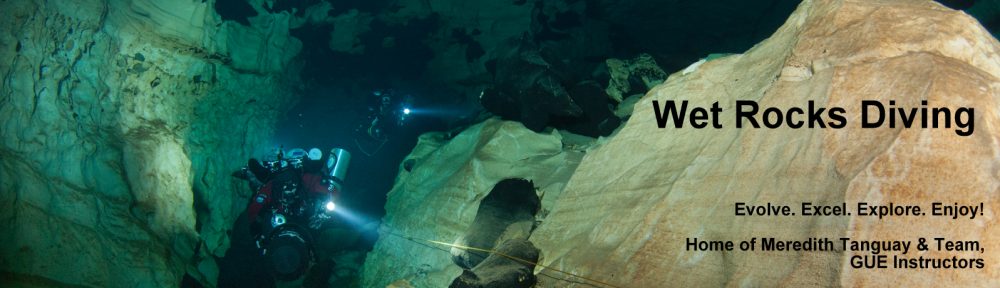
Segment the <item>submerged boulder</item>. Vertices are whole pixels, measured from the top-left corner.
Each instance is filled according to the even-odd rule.
[[[756,237],[803,241],[812,238],[875,240],[913,240],[936,237],[979,241],[984,251],[922,251],[906,257],[1000,258],[996,213],[988,210],[972,219],[920,216],[878,218],[860,215],[856,203],[921,205],[928,211],[932,202],[1000,207],[1000,178],[992,168],[1000,164],[997,119],[1000,97],[1000,44],[972,18],[930,1],[814,1],[805,1],[772,37],[742,54],[707,59],[673,75],[636,102],[632,116],[621,130],[588,150],[578,168],[555,171],[572,175],[557,197],[545,193],[528,239],[540,252],[536,267],[537,287],[589,287],[732,286],[875,286],[941,283],[963,286],[996,286],[999,268],[988,264],[982,269],[851,269],[851,257],[871,254],[838,248],[822,251],[702,251],[686,248],[687,239],[736,242]],[[453,247],[459,263],[453,263],[434,248],[450,249],[421,239],[430,239],[465,246],[464,233],[475,229],[474,213],[494,181],[511,176],[534,179],[536,184],[552,181],[550,167],[573,167],[546,155],[559,155],[555,139],[517,129],[503,133],[511,124],[492,120],[469,129],[449,142],[426,135],[411,155],[417,164],[401,174],[390,196],[382,236],[365,264],[365,286],[442,287],[454,278],[457,285],[484,287],[476,266],[460,275],[460,266],[482,265]],[[874,100],[905,108],[926,106],[975,108],[976,129],[950,128],[893,127],[861,128],[861,101]],[[818,127],[736,128],[735,101],[752,100],[764,107],[806,107],[810,102],[819,107],[843,107],[846,111],[844,128]],[[652,101],[689,101],[692,106],[708,107],[717,101],[725,111],[719,115],[723,128],[658,127]],[[814,217],[793,216],[743,217],[734,214],[735,203],[789,205],[795,212],[804,203],[833,206],[848,205],[852,215]],[[546,153],[535,150],[541,142],[551,146]]]
[[[1000,96],[1000,44],[971,17],[929,1],[804,1],[786,23],[770,38],[745,53],[711,60],[688,72],[675,74],[639,101],[629,122],[604,145],[589,150],[553,209],[529,239],[542,251],[540,264],[622,287],[697,286],[907,286],[941,283],[960,286],[996,286],[1000,267],[988,264],[982,269],[851,269],[851,256],[871,254],[840,249],[839,237],[863,240],[913,240],[936,237],[958,240],[979,240],[985,251],[927,251],[903,256],[982,258],[989,262],[1000,257],[996,212],[988,211],[971,219],[923,216],[878,218],[858,215],[856,203],[922,205],[927,212],[933,202],[1000,207],[1000,176],[991,168],[1000,164],[997,119]],[[860,128],[861,100],[875,100],[910,109],[928,100],[931,107],[974,107],[977,126],[971,136],[957,136],[956,128],[884,127],[870,129]],[[762,107],[805,107],[810,100],[820,107],[844,107],[847,127],[807,128],[736,128],[734,105],[736,100],[754,100]],[[685,249],[688,239],[738,241],[771,236],[779,240],[834,239],[838,248],[831,251],[701,251]],[[658,127],[652,103],[673,100],[707,108],[717,101],[725,110],[720,115],[724,128]],[[801,216],[741,217],[734,214],[735,202],[788,205],[796,212],[804,201],[817,205],[848,205],[852,216],[805,217]],[[539,277],[540,287],[589,287],[548,277]],[[540,266],[535,273],[548,274],[554,271]]]
[[[610,110],[614,103],[596,81],[579,81],[568,72],[574,69],[553,64],[563,61],[557,58],[553,62],[540,51],[536,44],[525,38],[518,38],[507,42],[503,54],[491,62],[495,75],[493,84],[479,96],[481,105],[488,111],[505,119],[520,122],[533,131],[539,132],[549,127],[566,130],[574,133],[593,137],[607,136],[620,125],[620,119]],[[570,86],[564,83],[577,83]]]
[[[609,82],[606,89],[606,93],[614,100],[619,103],[624,101],[625,97],[638,93],[644,93],[660,83],[667,78],[667,74],[658,66],[652,56],[646,54],[642,54],[631,60],[611,59],[605,60],[609,71]]]
[[[474,255],[458,256],[465,254],[465,250],[432,242],[437,241],[462,245],[471,243],[484,249],[496,249],[498,242],[510,239],[526,239],[534,226],[535,218],[544,215],[548,206],[558,199],[564,185],[582,156],[581,152],[563,143],[560,133],[541,134],[530,131],[518,122],[503,121],[493,118],[469,128],[449,140],[444,133],[431,133],[422,135],[412,153],[405,158],[394,186],[389,193],[378,242],[368,255],[363,269],[362,287],[384,287],[388,285],[422,287],[446,287],[463,272],[453,259],[453,253],[459,259],[473,259]],[[478,265],[483,259],[477,258],[469,266]],[[478,228],[472,223],[487,223]],[[532,181],[508,180],[513,178],[526,179]]]
[[[539,52],[535,44],[527,39],[517,38],[505,43],[503,55],[499,56],[495,63],[494,86],[481,94],[480,101],[485,109],[507,120],[519,121],[532,130],[538,132],[551,125],[551,118],[561,116],[566,117],[579,116],[583,113],[582,109],[578,106],[563,85],[561,76]]]
[[[455,279],[449,287],[454,288],[526,288],[533,287],[537,280],[533,272],[535,266],[531,263],[537,261],[540,252],[529,241],[522,239],[514,239],[500,243],[497,248],[496,253],[492,253],[481,263],[472,269],[464,270],[461,276]]]

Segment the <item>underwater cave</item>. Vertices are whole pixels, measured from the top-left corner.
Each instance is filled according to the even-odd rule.
[[[480,203],[475,218],[463,238],[466,247],[481,247],[485,249],[493,249],[504,234],[508,234],[504,240],[516,238],[522,238],[526,239],[534,225],[535,214],[541,206],[532,182],[522,179],[509,179],[498,182]],[[481,251],[455,251],[460,254],[454,256],[456,264],[466,269],[472,269],[478,265],[489,255]]]
[[[218,0],[184,1],[128,0],[0,0],[0,107],[0,287],[638,287],[685,286],[837,286],[945,283],[961,286],[996,286],[997,264],[980,270],[895,271],[884,277],[846,268],[851,251],[716,254],[682,250],[685,237],[731,240],[768,233],[791,237],[880,236],[942,230],[945,236],[996,235],[993,211],[967,222],[869,221],[848,216],[817,219],[735,217],[731,201],[794,201],[825,205],[860,202],[927,200],[925,189],[961,191],[934,201],[997,208],[996,176],[982,168],[999,164],[991,124],[960,135],[934,127],[746,128],[657,127],[652,104],[667,101],[731,110],[738,100],[794,111],[804,103],[846,108],[845,124],[853,124],[856,104],[869,99],[901,106],[977,107],[980,124],[996,117],[1000,71],[1000,1],[807,0],[713,1],[602,0]],[[985,240],[985,255],[958,255],[997,261],[997,241]],[[709,117],[694,110],[686,116],[694,120]]]

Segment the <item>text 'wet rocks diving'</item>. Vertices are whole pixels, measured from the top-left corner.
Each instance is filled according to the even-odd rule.
[[[861,128],[932,128],[953,129],[958,136],[969,136],[973,134],[975,126],[974,108],[968,107],[949,108],[929,106],[928,101],[924,100],[916,107],[905,107],[897,104],[895,100],[885,102],[873,100],[864,100],[859,103],[858,119]],[[839,129],[848,126],[848,110],[842,107],[825,107],[818,105],[813,101],[809,101],[803,107],[762,107],[756,101],[744,100],[736,100],[735,105],[735,127],[741,129],[745,127],[757,129],[764,128],[773,129],[781,127],[787,127],[795,129],[804,128],[828,128]],[[661,101],[653,100],[652,103],[658,127],[667,128],[669,124],[676,128],[684,128],[686,124],[697,129],[709,127],[720,130],[724,127],[720,115],[724,110],[716,101],[709,107],[691,106],[686,99],[677,103],[673,100]]]

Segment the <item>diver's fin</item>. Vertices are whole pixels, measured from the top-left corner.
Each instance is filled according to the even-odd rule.
[[[238,178],[244,180],[249,180],[249,173],[248,169],[244,167],[245,168],[235,171],[230,175],[233,177]]]

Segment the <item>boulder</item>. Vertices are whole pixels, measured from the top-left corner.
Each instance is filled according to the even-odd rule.
[[[549,214],[529,238],[542,252],[536,274],[564,276],[545,266],[622,287],[703,286],[920,286],[930,283],[979,287],[999,285],[1000,267],[988,264],[982,269],[851,269],[851,257],[868,253],[843,250],[838,242],[833,251],[701,251],[684,249],[688,238],[740,241],[762,236],[788,240],[848,237],[861,240],[913,240],[934,237],[978,241],[986,250],[961,252],[932,250],[904,256],[982,258],[988,263],[1000,257],[996,211],[989,210],[973,219],[928,216],[875,218],[856,214],[855,203],[922,205],[926,211],[935,202],[1000,207],[1000,177],[992,170],[1000,161],[996,127],[1000,77],[1000,44],[971,17],[929,1],[804,1],[776,34],[745,53],[708,61],[685,73],[676,73],[639,100],[628,123],[603,145],[589,150]],[[895,101],[896,107],[917,108],[924,99],[933,107],[975,107],[978,127],[969,137],[957,135],[955,129],[905,127],[862,129],[858,120],[861,100]],[[764,107],[804,107],[809,100],[822,107],[844,107],[847,117],[846,128],[735,128],[735,100],[754,100]],[[724,110],[720,115],[724,128],[658,128],[652,101],[685,100],[704,108],[718,101]],[[796,212],[803,201],[818,205],[848,205],[854,216],[801,217],[735,217],[734,202],[789,204]],[[591,287],[548,277],[539,277],[539,287]]]
[[[485,109],[505,119],[521,122],[528,128],[534,131],[539,132],[551,124],[551,117],[569,117],[580,116],[584,111],[576,104],[567,90],[562,84],[562,77],[539,52],[537,46],[531,41],[527,39],[514,39],[504,43],[503,55],[499,56],[495,62],[495,69],[494,86],[482,93],[480,97],[480,101]]]
[[[500,243],[497,247],[497,253],[492,253],[481,263],[474,268],[465,271],[448,287],[455,288],[499,288],[510,287],[523,288],[534,287],[536,280],[533,272],[534,266],[532,262],[537,261],[540,252],[526,239],[513,239]]]
[[[641,54],[634,59],[628,60],[615,59],[613,58],[605,61],[609,71],[609,82],[606,88],[606,92],[611,98],[617,102],[623,102],[625,97],[636,93],[644,93],[660,83],[667,78],[667,74],[658,66],[652,56],[645,54]]]
[[[981,287],[998,285],[999,268],[987,263],[1000,256],[996,213],[988,208],[973,219],[921,216],[879,218],[859,215],[856,203],[922,205],[926,211],[935,202],[998,207],[1000,177],[990,168],[1000,163],[997,124],[1000,66],[1000,44],[971,17],[929,1],[806,0],[776,33],[743,54],[714,54],[673,75],[635,102],[628,124],[608,138],[584,146],[586,155],[576,169],[560,170],[573,175],[556,196],[545,192],[532,229],[513,228],[513,236],[525,231],[541,255],[535,269],[539,287],[585,287],[738,286],[915,286],[930,283]],[[507,145],[482,145],[506,140],[512,132],[493,133],[500,122],[491,120],[467,130],[451,141],[426,134],[409,158],[419,164],[406,166],[390,195],[381,237],[365,263],[363,285],[379,287],[441,287],[454,278],[456,285],[483,286],[498,282],[482,282],[472,253],[462,252],[466,244],[489,246],[488,241],[462,235],[477,228],[475,212],[490,184],[505,177],[551,177],[553,173],[533,170],[537,167],[574,167],[551,162],[551,157],[524,156],[515,166],[496,165],[494,153],[521,155],[546,137],[522,137]],[[832,251],[701,251],[684,248],[689,239],[737,241],[770,236],[780,240],[804,240],[812,238],[915,241],[932,237],[978,241],[983,251],[923,251],[903,256],[937,258],[983,258],[987,264],[983,269],[851,269],[852,257],[870,255],[861,251],[847,251],[838,243]],[[861,101],[872,100],[908,108],[919,107],[924,99],[935,107],[974,107],[979,128],[966,137],[951,128],[890,127],[860,128]],[[821,107],[844,107],[847,125],[842,128],[735,128],[735,101],[752,100],[764,107],[804,107],[811,101]],[[658,127],[652,103],[670,100],[705,107],[717,102],[729,113],[720,114],[724,128]],[[797,209],[804,203],[833,206],[850,205],[851,215],[816,217],[789,216],[743,217],[734,214],[735,202],[786,204]],[[457,264],[433,249],[452,250]],[[472,269],[458,274],[462,265]]]
[[[470,239],[478,245],[494,246],[491,242],[506,239],[526,238],[535,219],[529,220],[527,226],[506,222],[508,228],[497,236],[494,229],[485,234],[471,233],[473,224],[481,210],[498,211],[494,209],[480,209],[480,203],[492,202],[484,200],[501,180],[517,178],[530,180],[534,189],[527,195],[539,197],[540,211],[532,210],[538,218],[546,213],[546,204],[554,203],[582,155],[580,151],[564,145],[558,132],[543,134],[532,132],[519,123],[491,118],[482,123],[474,125],[449,140],[444,133],[429,133],[421,136],[416,147],[404,160],[395,184],[387,197],[386,212],[375,247],[367,256],[363,269],[362,286],[367,287],[446,287],[463,272],[451,257],[464,252],[460,249],[429,241],[460,244]],[[480,223],[497,223],[489,218]]]

